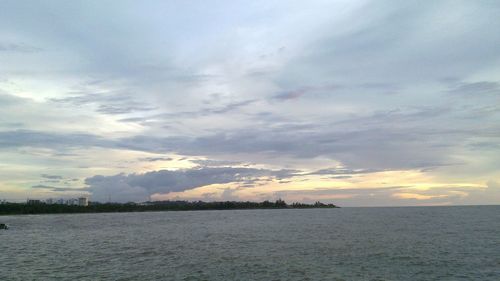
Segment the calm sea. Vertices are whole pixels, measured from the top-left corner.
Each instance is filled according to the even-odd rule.
[[[500,206],[466,207],[356,208],[299,210],[242,210],[97,214],[0,216],[0,221],[8,224],[12,228],[0,232],[0,280],[500,280]]]

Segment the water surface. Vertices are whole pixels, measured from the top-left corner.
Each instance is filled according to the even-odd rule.
[[[464,207],[365,208],[281,210],[241,210],[129,213],[1,216],[0,221],[9,224],[10,230],[0,232],[0,275],[2,280],[500,280],[500,206]]]

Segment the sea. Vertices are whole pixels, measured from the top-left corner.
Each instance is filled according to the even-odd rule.
[[[500,280],[500,206],[458,206],[454,207],[413,207],[257,210],[185,211],[131,213],[119,213],[0,216],[0,223],[8,223],[10,230],[0,230],[0,280],[392,280]]]

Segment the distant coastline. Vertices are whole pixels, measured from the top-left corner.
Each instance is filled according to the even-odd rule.
[[[138,203],[108,203],[90,202],[88,206],[38,203],[37,204],[21,203],[13,203],[7,202],[0,205],[0,215],[46,214],[94,213],[132,212],[169,211],[217,210],[233,210],[256,209],[301,209],[324,208],[340,208],[333,204],[326,204],[319,202],[312,204],[296,203],[288,204],[282,200],[278,200],[274,202],[267,201],[259,202],[222,201],[218,202],[190,201],[158,201]]]

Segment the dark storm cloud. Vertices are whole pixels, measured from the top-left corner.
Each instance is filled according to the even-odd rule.
[[[408,128],[386,128],[344,131],[330,131],[312,127],[304,131],[283,128],[279,130],[252,127],[241,130],[234,130],[229,134],[222,133],[195,138],[183,138],[179,137],[165,138],[158,138],[143,136],[138,136],[121,140],[119,145],[124,148],[136,150],[165,151],[174,151],[186,155],[208,155],[212,156],[243,153],[247,154],[264,153],[271,155],[287,155],[299,158],[313,158],[319,156],[329,157],[340,160],[347,166],[359,169],[394,169],[417,168],[427,165],[439,165],[450,161],[447,157],[448,150],[452,148],[473,132],[482,129],[474,129],[462,131],[448,130],[439,131],[429,128],[412,129]],[[446,136],[446,138],[435,139],[436,135]]]
[[[143,200],[152,194],[159,193],[164,194],[172,192],[178,192],[213,184],[240,183],[244,185],[250,186],[261,177],[282,178],[291,173],[289,171],[246,168],[220,167],[197,167],[197,168],[178,170],[164,170],[149,172],[142,174],[120,174],[112,176],[102,176],[98,175],[85,179],[85,183],[88,185],[94,199],[101,200],[106,199],[107,194],[113,194],[114,200],[123,201],[134,200],[132,201]]]
[[[296,157],[311,158],[318,156],[326,156],[339,159],[351,167],[367,169],[394,169],[433,167],[456,163],[456,161],[448,158],[449,153],[463,144],[463,142],[476,136],[486,136],[497,140],[500,136],[498,125],[477,126],[473,123],[463,124],[459,127],[447,126],[448,122],[458,115],[469,113],[438,107],[426,107],[407,110],[400,110],[375,113],[367,117],[349,119],[329,125],[315,124],[296,125],[286,124],[270,129],[255,127],[248,127],[243,130],[233,130],[229,133],[212,134],[204,137],[184,139],[180,138],[157,139],[145,137],[136,137],[129,140],[124,139],[122,144],[127,146],[131,143],[138,148],[143,145],[162,150],[169,147],[188,155],[210,155],[238,153],[267,153],[279,155],[292,155]]]

